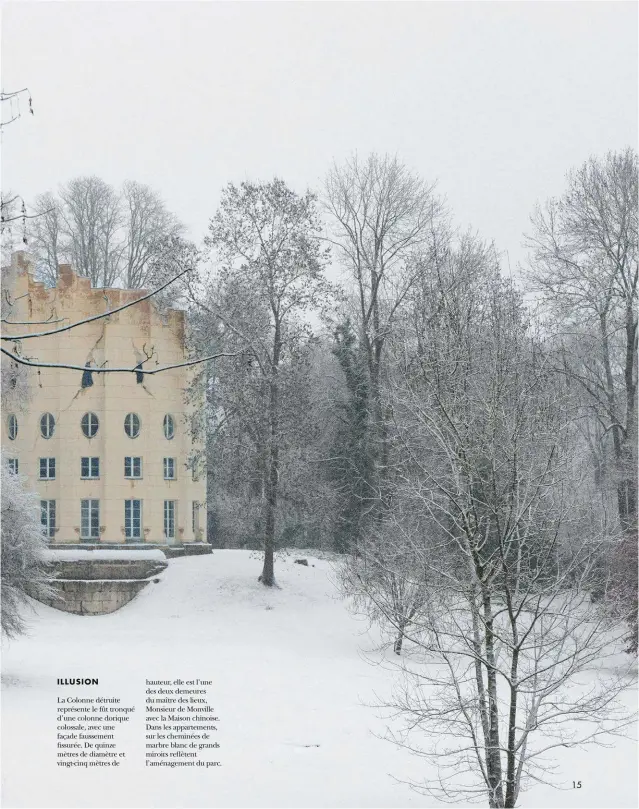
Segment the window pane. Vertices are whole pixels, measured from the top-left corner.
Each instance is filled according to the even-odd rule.
[[[133,438],[138,437],[140,430],[140,420],[137,414],[133,413],[129,413],[125,418],[125,432],[129,438]]]
[[[81,476],[85,478],[99,478],[99,457],[83,457],[81,460]]]
[[[141,538],[141,500],[135,499],[133,500],[125,500],[125,537],[129,539],[132,538]]]
[[[91,520],[92,536],[97,536],[99,532],[99,506],[97,500],[92,500]]]
[[[99,538],[99,500],[93,499],[81,500],[81,536],[85,538]]]
[[[95,436],[97,432],[99,424],[97,415],[94,413],[85,413],[81,420],[81,426],[83,434],[90,439]]]
[[[55,420],[54,416],[50,413],[45,413],[41,418],[40,423],[40,427],[41,433],[44,438],[49,438],[53,435],[55,428]]]
[[[141,457],[137,456],[125,456],[125,476],[132,478],[141,478]]]
[[[164,501],[164,533],[166,538],[173,538],[175,535],[175,501]]]
[[[55,535],[56,519],[56,500],[40,500],[41,512],[41,524],[45,535],[51,538]]]

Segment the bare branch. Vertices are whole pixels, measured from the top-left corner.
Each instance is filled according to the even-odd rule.
[[[122,311],[152,297],[167,287],[179,278],[193,270],[189,268],[179,273],[151,292],[125,304],[116,308],[94,316],[89,317],[60,328],[48,331],[7,336],[3,334],[0,339],[13,342],[29,339],[48,336],[66,332],[79,326],[105,318]]]

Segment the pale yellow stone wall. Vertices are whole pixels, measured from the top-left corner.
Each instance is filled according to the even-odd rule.
[[[100,542],[124,542],[124,499],[142,499],[143,542],[164,544],[163,508],[165,500],[177,500],[175,544],[204,540],[206,532],[206,475],[187,466],[194,448],[183,393],[190,386],[194,371],[183,368],[145,377],[139,385],[133,373],[93,374],[93,386],[81,388],[82,371],[42,368],[29,370],[31,400],[2,413],[2,444],[7,458],[19,458],[19,473],[28,477],[28,485],[46,499],[56,499],[57,523],[56,543],[80,542],[80,501],[85,498],[100,499]],[[47,362],[130,368],[145,358],[145,351],[154,355],[145,368],[185,361],[183,312],[171,309],[165,320],[149,299],[122,312],[64,333],[22,341],[22,355]],[[56,328],[114,308],[145,293],[139,290],[91,289],[89,280],[75,275],[69,266],[60,266],[57,288],[48,289],[33,279],[26,254],[16,254],[3,294],[11,299],[11,321],[63,320],[49,325],[4,326],[4,334],[44,331]],[[84,455],[100,457],[100,480],[81,480],[81,459]],[[124,456],[142,457],[142,480],[129,480],[124,477]],[[47,482],[39,480],[39,457],[56,457],[56,480]],[[86,438],[81,429],[81,418],[87,411],[97,414],[100,426],[94,439]],[[133,440],[125,434],[124,421],[127,413],[137,413],[141,423],[140,435]],[[40,417],[49,411],[57,420],[53,437],[45,440],[40,431]],[[176,458],[177,481],[163,480],[163,457]],[[175,435],[171,441],[164,437],[163,420],[166,413],[174,417]],[[18,418],[18,434],[14,441],[8,438],[7,425],[10,411]],[[199,532],[192,527],[192,502],[199,502]]]

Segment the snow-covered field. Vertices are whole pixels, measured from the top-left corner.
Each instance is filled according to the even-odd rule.
[[[387,722],[369,705],[390,692],[392,676],[375,649],[377,639],[368,633],[366,624],[354,618],[335,594],[329,562],[310,558],[308,567],[294,564],[292,556],[279,559],[275,570],[281,589],[268,590],[256,582],[261,563],[247,551],[217,551],[213,555],[172,560],[160,584],[148,586],[133,602],[111,616],[79,617],[38,605],[29,636],[5,645],[3,654],[2,745],[3,807],[360,807],[425,807],[438,805],[398,781],[419,780],[425,763],[376,736],[383,733]],[[145,769],[143,709],[146,679],[169,680],[212,679],[212,702],[219,717],[220,769]],[[106,771],[56,767],[56,697],[70,693],[55,684],[58,677],[99,677],[100,686],[73,688],[74,696],[119,696],[124,703],[138,706],[137,717],[120,734],[129,756],[120,767]],[[613,747],[565,751],[557,761],[567,782],[582,781],[582,789],[559,792],[539,785],[523,796],[522,807],[634,807],[638,806],[636,743],[622,738]]]

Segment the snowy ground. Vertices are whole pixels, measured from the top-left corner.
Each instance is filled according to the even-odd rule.
[[[389,692],[392,674],[384,667],[370,663],[381,658],[365,625],[351,616],[334,592],[329,562],[309,558],[310,567],[293,564],[294,556],[278,560],[276,571],[281,589],[267,590],[256,582],[261,564],[246,551],[217,551],[213,555],[172,560],[160,583],[146,588],[133,602],[111,616],[79,617],[38,605],[29,636],[7,644],[3,654],[2,749],[4,807],[322,807],[425,807],[438,805],[398,781],[421,778],[424,763],[374,735],[383,733],[387,723],[369,705]],[[145,769],[143,713],[123,731],[128,757],[122,766],[109,772],[56,767],[56,697],[69,692],[56,685],[57,677],[99,677],[101,696],[118,696],[127,704],[144,705],[145,679],[213,679],[213,703],[219,716],[220,768],[207,770]],[[523,796],[522,807],[637,807],[636,744],[623,738],[614,747],[565,752],[558,763],[567,781],[581,780],[582,789],[559,792],[539,785]],[[78,696],[96,696],[96,688],[85,687],[72,690]]]

